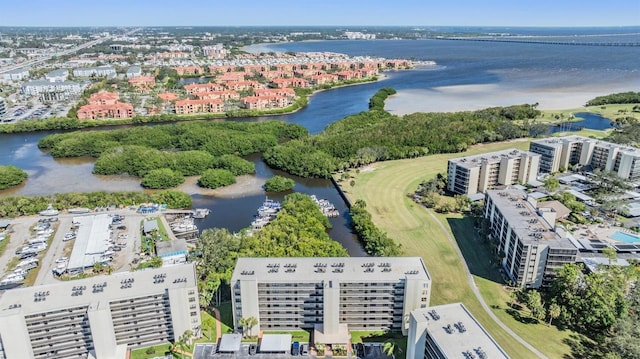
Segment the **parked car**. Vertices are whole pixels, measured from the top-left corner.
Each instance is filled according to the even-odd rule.
[[[300,345],[299,342],[293,342],[292,347],[291,354],[294,356],[300,355],[299,354]]]
[[[249,347],[248,354],[251,355],[255,355],[257,351],[257,345],[255,344],[250,344]]]
[[[309,344],[301,344],[300,349],[300,354],[304,356],[308,355]]]

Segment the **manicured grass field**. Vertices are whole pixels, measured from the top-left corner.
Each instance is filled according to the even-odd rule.
[[[637,104],[610,104],[612,105],[579,107],[580,108],[557,110],[542,110],[542,115],[535,120],[544,123],[553,123],[566,122],[572,114],[583,112],[589,112],[599,114],[603,117],[613,119],[620,117],[633,117],[640,120],[640,112],[633,112],[632,109]],[[573,119],[576,121],[582,120],[580,118]],[[561,118],[557,119],[555,117],[556,115]]]
[[[440,223],[448,230],[454,229],[458,241],[478,287],[489,305],[505,324],[550,358],[560,358],[571,351],[569,347],[561,342],[567,335],[543,324],[522,324],[505,312],[508,294],[497,281],[500,275],[487,261],[491,257],[476,248],[484,244],[474,243],[475,231],[460,215],[438,215],[435,220],[426,209],[411,200],[407,195],[413,193],[422,180],[432,178],[439,172],[446,172],[447,160],[451,158],[511,148],[528,149],[529,140],[518,140],[509,142],[478,145],[464,153],[435,155],[412,159],[377,163],[365,169],[350,174],[355,177],[355,186],[344,186],[351,201],[363,199],[377,226],[402,245],[405,255],[423,257],[433,281],[431,304],[435,305],[456,302],[463,302],[506,351],[514,358],[536,358],[534,354],[517,342],[497,325],[484,311],[474,295],[468,283],[463,264],[456,252],[454,245],[441,228]]]

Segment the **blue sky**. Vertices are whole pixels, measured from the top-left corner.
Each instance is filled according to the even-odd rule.
[[[0,26],[144,26],[167,25],[189,26],[298,25],[398,25],[443,26],[640,26],[640,0],[439,0],[237,0],[101,0],[0,0]]]

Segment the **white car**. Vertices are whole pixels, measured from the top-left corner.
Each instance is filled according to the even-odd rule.
[[[68,257],[62,257],[58,259],[57,258],[56,263],[64,263],[68,262]]]

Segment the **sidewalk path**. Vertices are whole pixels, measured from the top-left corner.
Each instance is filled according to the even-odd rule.
[[[220,312],[218,308],[213,307],[214,315],[215,315],[216,329],[216,343],[218,343],[220,339],[222,334],[221,323],[221,317]]]

